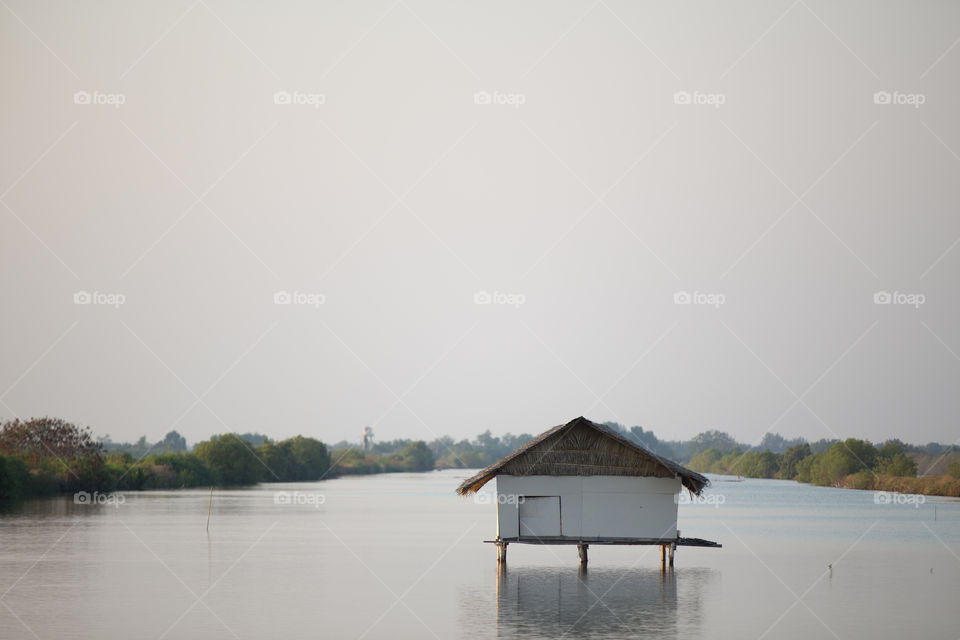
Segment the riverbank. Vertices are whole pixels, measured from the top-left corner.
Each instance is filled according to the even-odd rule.
[[[901,477],[862,472],[845,476],[839,484],[839,488],[879,491],[895,493],[960,498],[960,479],[949,475],[914,477]]]

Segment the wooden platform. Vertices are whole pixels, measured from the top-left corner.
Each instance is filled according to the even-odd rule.
[[[576,545],[581,566],[586,567],[588,560],[588,549],[590,545],[658,545],[661,549],[661,569],[673,568],[675,552],[678,546],[719,548],[723,546],[716,542],[698,538],[634,538],[612,537],[587,537],[579,538],[562,536],[544,537],[529,536],[523,537],[499,537],[493,540],[487,540],[483,542],[495,544],[497,548],[497,558],[498,564],[505,564],[508,544],[557,545]]]
[[[649,538],[586,537],[581,538],[567,537],[506,537],[493,540],[484,540],[485,543],[500,544],[529,544],[552,545],[581,545],[585,544],[596,545],[667,545],[722,548],[721,544],[716,542],[698,538],[671,538],[667,539]]]

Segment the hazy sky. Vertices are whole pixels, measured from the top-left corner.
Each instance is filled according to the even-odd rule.
[[[380,2],[0,2],[0,249],[1,255],[0,418],[59,415],[117,439],[158,438],[174,427],[192,442],[229,430],[356,440],[366,424],[382,439],[542,430],[580,415],[646,427],[671,440],[714,428],[755,443],[770,429],[788,436],[955,441],[960,435],[960,214],[960,5],[950,2],[775,2],[717,3],[384,1]],[[277,292],[289,292],[291,304],[275,304]]]

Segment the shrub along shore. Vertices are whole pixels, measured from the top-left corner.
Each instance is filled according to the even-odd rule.
[[[948,497],[960,497],[960,478],[949,475],[914,477],[905,477],[878,475],[862,471],[845,477],[839,484],[841,488],[879,491],[903,494],[911,494]]]
[[[814,453],[808,443],[793,445],[780,455],[769,451],[743,451],[736,449],[725,455],[713,447],[695,454],[688,464],[695,471],[759,478],[789,479],[821,486],[915,494],[960,497],[960,461],[951,461],[946,466],[947,473],[942,475],[917,477],[918,466],[904,444],[897,441],[889,441],[878,447],[865,440],[851,439],[832,443],[826,450]]]

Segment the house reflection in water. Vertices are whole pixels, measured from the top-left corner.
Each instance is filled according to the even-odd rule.
[[[530,568],[510,569],[502,564],[497,573],[496,594],[497,637],[533,636],[538,637],[609,638],[627,637],[680,638],[692,636],[700,626],[700,592],[713,576],[713,571],[691,569],[683,572],[610,568],[582,569],[578,572],[565,568]],[[678,601],[678,582],[682,583],[683,602]]]

